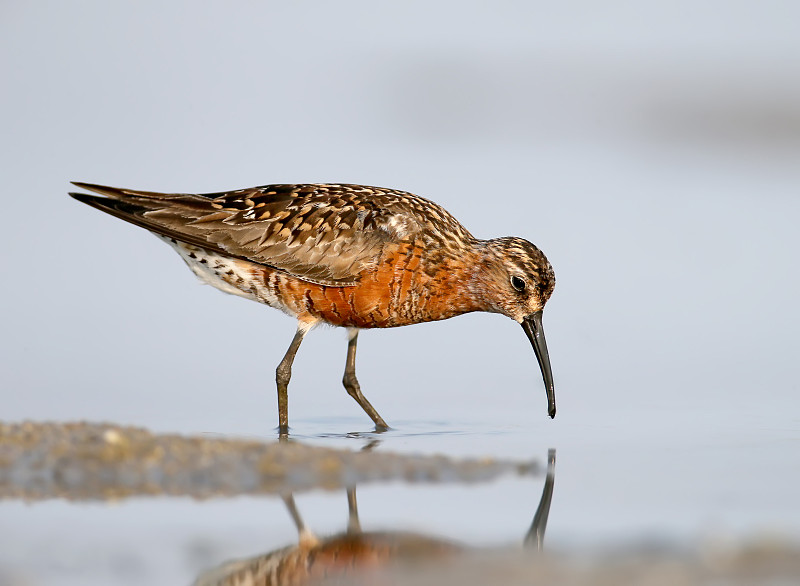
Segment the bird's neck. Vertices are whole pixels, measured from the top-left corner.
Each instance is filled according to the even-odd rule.
[[[497,254],[490,245],[491,241],[475,240],[461,258],[454,259],[448,270],[442,284],[444,289],[450,292],[449,302],[454,311],[459,314],[477,311],[497,313],[502,312],[495,300],[497,296]]]

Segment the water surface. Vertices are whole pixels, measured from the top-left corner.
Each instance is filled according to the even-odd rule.
[[[296,420],[293,441],[308,445],[390,455],[394,453],[504,458],[544,464],[549,447],[555,447],[558,457],[552,502],[544,544],[544,552],[585,556],[609,550],[630,554],[647,550],[670,556],[679,551],[685,564],[700,552],[737,552],[753,543],[792,548],[800,539],[800,521],[793,482],[796,442],[787,431],[755,429],[750,433],[720,424],[677,435],[651,428],[612,434],[601,424],[541,440],[531,429],[470,421],[398,421],[390,432],[376,434],[359,418],[320,419]],[[188,584],[207,571],[231,560],[252,558],[297,543],[297,531],[280,495],[205,498],[141,496],[88,501],[6,499],[0,503],[1,518],[15,531],[2,534],[0,565],[9,584]],[[495,479],[460,481],[451,474],[446,484],[409,483],[399,474],[395,480],[358,484],[358,505],[362,529],[370,532],[413,533],[473,551],[500,551],[513,556],[502,563],[514,568],[529,563],[522,545],[540,500],[544,483],[541,468],[533,474],[507,474]],[[342,533],[347,525],[348,511],[344,486],[294,492],[297,508],[309,529],[320,538]],[[246,439],[275,440],[268,434],[247,434]],[[217,433],[200,436],[205,438],[234,437]]]

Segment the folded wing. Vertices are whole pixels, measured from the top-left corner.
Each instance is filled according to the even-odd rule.
[[[167,194],[116,188],[84,183],[74,183],[79,187],[101,194],[70,193],[77,199],[110,214],[159,234],[203,248],[275,268],[307,281],[333,286],[351,286],[356,284],[362,272],[372,266],[387,244],[415,237],[423,227],[419,214],[427,206],[433,206],[438,214],[444,213],[463,230],[461,226],[436,204],[404,192],[365,186],[328,184],[270,185],[227,192],[207,194]]]

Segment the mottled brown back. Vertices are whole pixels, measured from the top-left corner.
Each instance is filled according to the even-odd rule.
[[[164,194],[75,183],[79,186],[107,196],[103,197],[81,194],[73,194],[88,204],[157,233],[197,246],[278,269],[305,281],[329,286],[351,286],[356,284],[364,271],[372,267],[386,245],[415,241],[432,248],[448,248],[474,240],[470,233],[442,207],[426,199],[406,192],[383,188],[340,184],[303,184],[269,185],[227,192],[204,194]]]

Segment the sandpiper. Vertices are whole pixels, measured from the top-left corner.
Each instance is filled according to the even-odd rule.
[[[385,328],[445,319],[476,310],[503,314],[520,323],[532,345],[544,380],[550,418],[556,414],[554,386],[542,322],[542,310],[553,291],[556,280],[551,265],[537,246],[519,237],[478,240],[440,205],[410,193],[384,188],[345,184],[279,184],[207,194],[166,194],[74,182],[76,186],[100,194],[69,193],[78,200],[154,233],[173,247],[199,279],[217,288],[279,309],[299,320],[296,333],[276,371],[280,434],[288,434],[288,386],[294,357],[306,333],[319,322],[350,329],[343,385],[373,421],[377,430],[389,429],[385,421],[363,395],[354,372],[358,330],[365,328]]]

